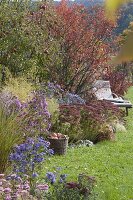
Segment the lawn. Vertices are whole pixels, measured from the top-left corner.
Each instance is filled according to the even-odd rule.
[[[133,153],[132,155],[133,149],[133,109],[130,109],[128,118],[126,116],[127,124],[127,132],[120,132],[116,134],[116,141],[112,142],[106,141],[107,142],[102,142],[92,147],[84,147],[69,149],[66,156],[55,156],[49,160],[48,164],[44,166],[42,174],[43,177],[43,172],[48,171],[52,171],[53,167],[62,167],[62,172],[68,174],[70,179],[76,179],[77,174],[84,172],[88,174],[96,177],[97,183],[95,188],[95,192],[97,195],[96,200],[129,200],[133,199]],[[133,86],[128,92],[127,96],[133,103]]]

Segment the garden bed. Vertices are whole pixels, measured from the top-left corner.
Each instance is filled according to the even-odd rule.
[[[90,147],[70,148],[66,156],[55,156],[51,159],[47,165],[45,165],[43,170],[42,175],[44,174],[45,170],[52,170],[52,166],[57,167],[61,166],[63,172],[69,174],[70,179],[76,179],[77,174],[85,172],[86,173],[95,176],[97,180],[97,185],[95,188],[95,192],[99,195],[95,198],[98,200],[126,200],[133,199],[133,184],[132,171],[133,161],[132,157],[133,145],[133,136],[132,132],[133,128],[133,109],[131,109],[127,118],[127,132],[121,132],[117,133],[116,140],[115,142],[105,141],[107,142],[102,142],[94,146]],[[128,99],[133,102],[133,88],[130,89],[127,95]]]

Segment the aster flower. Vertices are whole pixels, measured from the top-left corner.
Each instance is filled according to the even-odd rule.
[[[49,182],[50,181],[51,184],[55,183],[56,179],[56,178],[55,174],[51,172],[47,172],[46,174],[46,178]]]
[[[34,172],[32,175],[33,178],[35,178],[39,175],[38,174]]]
[[[11,196],[12,195],[9,194],[5,195],[5,200],[12,200]]]
[[[59,182],[62,183],[66,181],[67,174],[62,174],[61,173]]]
[[[23,190],[29,190],[30,188],[29,184],[24,184],[23,186]]]
[[[7,193],[11,193],[11,188],[5,188],[4,191],[4,193],[9,194]]]

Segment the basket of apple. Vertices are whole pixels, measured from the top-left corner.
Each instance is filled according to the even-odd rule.
[[[53,149],[55,154],[63,155],[66,154],[68,143],[68,139],[69,139],[67,135],[64,135],[60,133],[51,133],[48,138],[48,139],[50,143],[50,148],[51,148]]]

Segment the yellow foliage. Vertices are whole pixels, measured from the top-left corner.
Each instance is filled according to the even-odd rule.
[[[127,36],[127,38],[125,42],[125,43],[121,49],[119,54],[118,55],[115,59],[114,62],[118,64],[119,63],[130,61],[133,61],[133,33],[131,32],[129,32]],[[123,4],[128,2],[132,0],[106,0],[106,4],[105,2],[106,7],[106,11],[108,18],[112,19],[113,20],[114,20],[116,16],[116,12],[119,7]]]
[[[53,115],[56,111],[57,113],[59,109],[59,105],[56,99],[54,98],[46,98],[46,100],[48,104],[48,110],[51,115]]]
[[[47,96],[46,100],[48,104],[48,110],[51,115],[51,120],[52,124],[56,123],[58,121],[59,113],[59,105],[56,99],[54,98],[48,98]]]
[[[114,20],[115,18],[115,13],[118,8],[123,4],[128,2],[130,0],[106,0],[105,4],[106,8],[106,13],[108,17]]]
[[[23,78],[12,78],[10,77],[6,84],[6,85],[3,89],[3,91],[7,91],[12,93],[13,95],[17,96],[20,100],[24,102],[28,99],[31,98],[31,93],[33,89],[33,87],[28,81]]]
[[[133,61],[133,32],[129,32],[124,45],[122,47],[119,54],[118,55],[115,59],[115,63],[119,63],[118,64],[122,62],[124,62]]]

